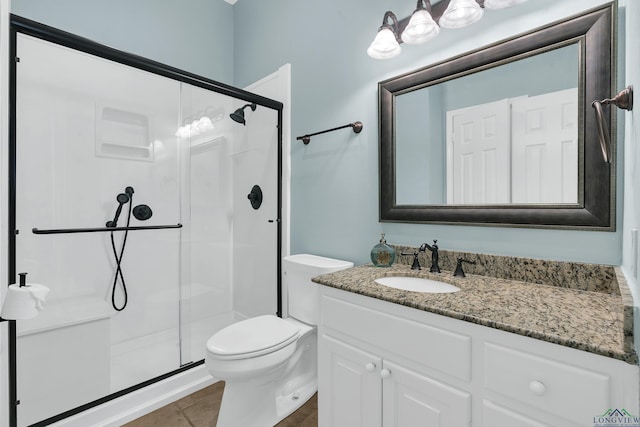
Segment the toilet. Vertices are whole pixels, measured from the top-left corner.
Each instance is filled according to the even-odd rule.
[[[208,340],[205,363],[210,374],[216,378],[226,381],[217,423],[217,427],[272,427],[304,404],[317,390],[317,357],[318,285],[311,281],[312,277],[353,267],[353,263],[309,254],[299,254],[283,257],[283,281],[287,291],[289,318],[280,318],[274,315],[262,315],[235,323],[219,331]]]

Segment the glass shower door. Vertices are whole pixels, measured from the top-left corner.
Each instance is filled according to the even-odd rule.
[[[180,166],[176,130],[180,114],[180,82],[20,34],[18,38],[16,153],[16,271],[28,273],[27,280],[50,287],[47,306],[37,318],[17,322],[18,417],[20,425],[28,425],[179,368],[180,228],[103,232],[76,232],[81,229],[104,228],[107,222],[115,221],[118,209],[117,227],[179,224],[180,220]],[[144,204],[152,210],[151,218],[136,214]]]
[[[15,271],[28,273],[26,282],[43,284],[51,288],[45,308],[37,318],[16,322],[18,425],[47,424],[181,371],[204,360],[207,339],[220,329],[243,318],[278,312],[280,207],[281,140],[279,124],[282,105],[272,100],[197,79],[173,79],[19,32],[16,36],[17,53],[15,118]],[[234,121],[229,114],[245,106],[245,124]],[[263,202],[257,206],[247,195],[259,186]],[[258,105],[249,109],[245,98],[257,100]]]
[[[188,84],[182,84],[182,124],[178,132],[182,174],[181,204],[183,224],[181,296],[180,300],[181,352],[183,363],[205,359],[206,342],[215,332],[236,321],[262,314],[275,314],[277,310],[278,219],[278,120],[277,111],[263,107],[245,108],[245,125],[230,120],[230,113],[248,103]],[[260,187],[262,198],[261,204],[251,203],[248,196],[255,186]]]
[[[182,108],[181,113],[181,125],[177,132],[181,165],[181,204],[183,229],[180,296],[181,358],[183,364],[204,359],[205,344],[208,337],[218,330],[234,321],[232,310],[232,257],[231,244],[233,236],[233,207],[231,203],[233,191],[232,170],[229,153],[231,143],[228,112],[232,101],[231,97],[183,83],[181,89]]]

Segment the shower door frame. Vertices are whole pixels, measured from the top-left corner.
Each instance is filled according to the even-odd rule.
[[[277,165],[277,217],[274,222],[277,228],[276,275],[277,316],[282,317],[282,276],[281,253],[282,249],[283,153],[283,103],[265,97],[133,54],[128,53],[94,42],[90,40],[16,15],[10,14],[9,77],[9,121],[8,190],[8,284],[15,284],[16,268],[16,235],[20,232],[16,228],[16,173],[17,167],[16,152],[17,148],[16,139],[17,63],[19,59],[17,48],[17,40],[18,34],[28,35],[42,40],[157,75],[235,98],[249,103],[253,103],[277,111],[277,142],[278,146]],[[203,364],[205,360],[199,360],[185,365],[177,369],[72,409],[38,422],[31,426],[45,426],[79,413],[148,386],[195,367]],[[9,338],[8,359],[9,370],[8,375],[9,423],[10,427],[18,427],[17,366],[17,333],[15,321],[8,321],[8,334]]]

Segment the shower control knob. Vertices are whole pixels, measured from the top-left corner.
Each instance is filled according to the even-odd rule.
[[[390,377],[391,375],[391,371],[385,368],[380,371],[380,374],[381,378],[385,379]]]
[[[248,200],[249,200],[251,205],[255,210],[259,209],[263,201],[263,194],[261,189],[259,185],[254,185],[251,190],[251,191],[247,196]]]
[[[376,366],[375,364],[370,362],[365,365],[365,370],[368,372],[373,372],[375,370]]]

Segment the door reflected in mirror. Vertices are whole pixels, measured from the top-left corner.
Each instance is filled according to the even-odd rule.
[[[579,45],[574,43],[566,46],[397,95],[395,99],[396,125],[395,151],[396,155],[396,203],[402,205],[578,204],[579,159],[582,155],[578,142],[579,66]]]

